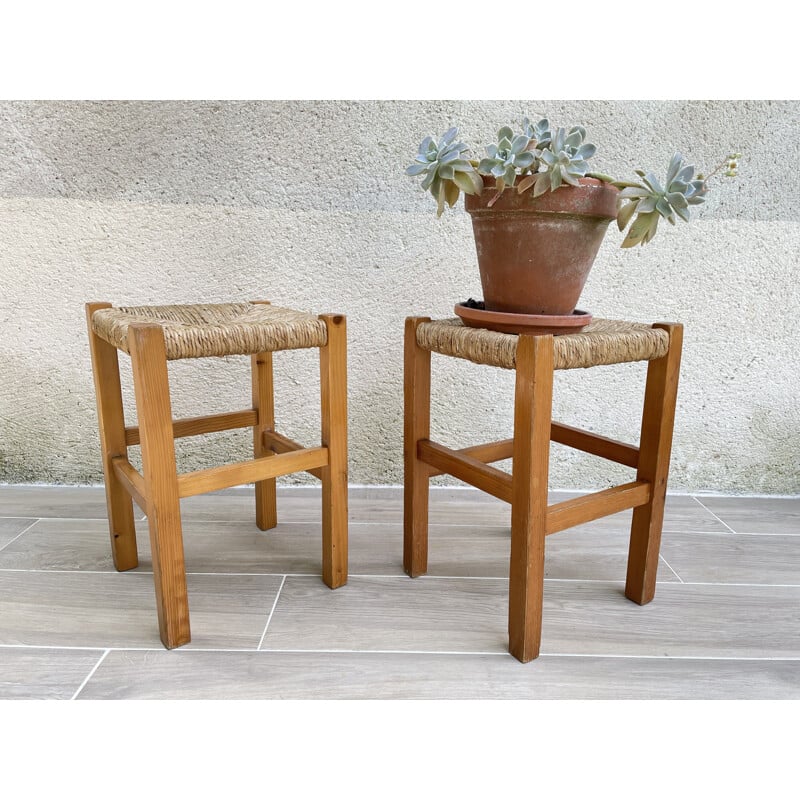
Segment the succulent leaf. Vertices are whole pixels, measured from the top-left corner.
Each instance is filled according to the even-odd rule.
[[[644,182],[655,194],[660,195],[664,193],[664,191],[654,173],[651,172],[646,174],[644,178]]]
[[[585,129],[577,127],[571,129],[564,141],[565,148],[572,148],[577,149],[582,142],[585,135]]]
[[[517,185],[517,189],[518,193],[522,193],[534,185],[534,184],[537,179],[537,174],[529,174],[520,180],[520,181]]]
[[[626,187],[619,192],[618,199],[621,200],[631,198],[640,198],[648,196],[648,190],[644,187],[638,185],[636,186]]]
[[[564,165],[560,165],[559,170],[561,177],[562,182],[566,183],[573,186],[580,186],[580,183],[578,179],[572,176]]]
[[[444,210],[445,198],[445,187],[443,182],[439,180],[436,183],[436,190],[435,195],[437,202],[437,217],[441,216]]]
[[[406,174],[412,176],[418,175],[427,170],[427,163],[424,164],[420,163],[416,163],[409,166],[406,170]]]
[[[444,181],[445,191],[445,197],[447,202],[450,207],[453,207],[459,198],[461,189],[455,182],[449,181]]]
[[[518,154],[515,160],[515,165],[523,169],[531,167],[536,157],[534,153],[529,151],[525,151]]]
[[[639,214],[631,226],[627,235],[621,246],[624,248],[632,247],[638,244],[643,244],[651,240],[655,233],[660,215],[654,211],[646,214]]]
[[[672,191],[666,194],[666,199],[673,209],[681,208],[686,209],[688,206],[688,201],[684,194],[680,191]]]
[[[518,135],[513,138],[511,145],[510,153],[516,155],[521,154],[526,148],[530,140],[526,135]]]
[[[624,205],[619,210],[617,216],[617,223],[619,231],[623,231],[630,221],[631,220],[639,205],[639,201],[634,201]]]
[[[545,193],[550,187],[550,174],[547,172],[539,172],[537,175],[533,190],[533,196],[537,197]]]
[[[457,133],[457,127],[452,127],[446,131],[441,138],[439,142],[438,149],[441,150],[445,147],[453,142]]]
[[[673,207],[677,215],[686,222],[690,222],[690,216],[688,208],[688,205],[683,207],[675,205]]]
[[[655,195],[649,195],[642,198],[638,205],[639,213],[649,213],[655,210],[658,199]]]
[[[670,185],[672,181],[676,178],[679,170],[680,170],[682,162],[682,157],[680,153],[676,152],[673,156],[668,167],[666,181],[667,185]]]
[[[453,178],[455,185],[466,194],[478,194],[482,191],[483,182],[474,170],[470,172],[462,171],[456,171]]]
[[[452,161],[459,159],[461,155],[459,151],[455,150],[446,150],[440,155],[439,160],[439,164],[446,164]]]
[[[657,200],[656,205],[656,209],[666,220],[672,217],[674,213],[670,204],[665,195]]]

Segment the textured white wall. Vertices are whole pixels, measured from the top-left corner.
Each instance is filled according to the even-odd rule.
[[[692,225],[664,226],[653,244],[621,252],[621,234],[611,227],[579,305],[601,317],[683,321],[687,329],[670,487],[681,491],[800,493],[800,406],[798,402],[799,200],[795,167],[800,161],[800,102],[377,101],[373,102],[15,102],[0,106],[0,482],[80,483],[101,481],[91,375],[82,305],[92,299],[124,304],[230,301],[261,298],[307,310],[348,314],[351,479],[354,483],[397,484],[402,482],[402,331],[406,315],[451,316],[454,302],[481,295],[469,220],[461,207],[436,221],[433,201],[403,174],[423,136],[456,124],[478,155],[501,124],[518,123],[523,115],[547,115],[553,124],[584,124],[598,149],[593,165],[622,179],[639,166],[663,173],[674,148],[707,168],[733,149],[743,153],[738,180],[720,180]],[[511,433],[512,374],[434,356],[434,434],[454,447],[506,437]],[[639,430],[643,364],[558,374],[555,418],[633,442]],[[182,362],[172,366],[175,412],[180,415],[236,409],[248,404],[247,360]],[[317,366],[314,350],[276,356],[278,424],[285,433],[308,444],[318,441]],[[605,486],[629,473],[554,445],[552,487],[585,488]],[[197,469],[246,454],[249,435],[238,432],[179,442],[180,466]]]

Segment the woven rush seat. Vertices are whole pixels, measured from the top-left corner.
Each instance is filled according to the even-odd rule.
[[[629,362],[654,360],[662,357],[668,352],[669,336],[667,331],[644,324],[595,318],[582,332],[553,336],[554,356],[553,368],[557,370],[572,369]],[[417,328],[417,344],[425,350],[468,360],[480,364],[515,370],[519,336],[466,326],[459,318],[422,322]]]
[[[226,304],[198,304],[105,308],[95,311],[92,317],[92,327],[95,334],[122,351],[128,353],[128,333],[130,324],[147,322],[159,324],[163,329],[167,360],[236,355],[250,355],[262,352],[320,347],[327,345],[326,323],[313,314],[267,304],[231,303]]]

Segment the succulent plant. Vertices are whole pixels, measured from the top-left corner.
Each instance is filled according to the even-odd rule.
[[[588,176],[608,182],[620,189],[617,220],[621,232],[634,220],[621,247],[630,247],[649,242],[655,235],[660,217],[675,225],[678,217],[689,222],[689,206],[704,203],[709,178],[725,167],[727,177],[736,177],[740,153],[730,154],[708,177],[698,174],[695,178],[693,165],[684,165],[682,156],[678,152],[671,159],[663,187],[652,172],[635,171],[641,180],[634,182],[618,181],[607,175],[589,170],[588,160],[596,153],[596,146],[585,141],[586,131],[580,126],[551,130],[549,121],[544,117],[534,124],[526,116],[522,122],[522,133],[516,134],[507,126],[500,128],[497,142],[487,146],[487,156],[477,162],[469,158],[467,146],[456,140],[457,128],[450,128],[438,142],[428,136],[421,144],[414,164],[405,171],[410,175],[425,175],[421,188],[431,191],[437,202],[437,214],[441,215],[446,201],[452,208],[462,191],[468,194],[480,194],[483,188],[482,175],[495,177],[497,192],[487,203],[491,206],[506,188],[515,187],[519,194],[529,191],[533,198],[566,185],[578,186],[581,178]]]
[[[589,168],[587,159],[592,157],[596,151],[596,147],[592,144],[584,142],[586,132],[584,128],[576,125],[567,133],[565,128],[558,128],[547,148],[541,151],[541,161],[543,168],[535,175],[520,185],[520,192],[533,185],[533,196],[536,197],[549,190],[553,191],[565,183],[575,186],[579,185],[579,179],[585,176]]]
[[[617,222],[620,231],[624,230],[636,213],[636,218],[621,246],[630,247],[649,242],[655,235],[660,217],[675,225],[678,216],[686,222],[690,221],[689,206],[704,203],[707,186],[704,178],[694,179],[694,166],[684,165],[681,153],[675,153],[670,162],[663,187],[654,174],[636,170],[637,175],[642,178],[641,182],[624,185],[619,195]]]
[[[498,142],[487,146],[487,156],[479,161],[478,172],[482,175],[495,177],[498,192],[501,193],[506,186],[513,187],[515,183],[517,175],[530,169],[536,160],[536,154],[528,149],[531,142],[531,138],[524,133],[515,135],[510,127],[502,127],[497,134]]]
[[[446,202],[452,207],[458,199],[461,190],[469,194],[482,192],[483,182],[467,156],[468,149],[461,141],[455,141],[458,132],[456,127],[452,127],[436,142],[430,135],[421,142],[414,164],[407,168],[406,174],[413,176],[425,175],[421,185],[424,190],[429,190],[437,202],[437,216],[441,216]]]

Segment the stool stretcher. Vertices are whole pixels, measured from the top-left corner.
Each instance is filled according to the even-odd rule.
[[[230,412],[173,420],[173,438],[181,438],[247,427],[251,427],[256,424],[257,412],[249,409],[236,412]],[[134,446],[140,444],[140,432],[138,426],[130,426],[125,428],[126,446]]]

